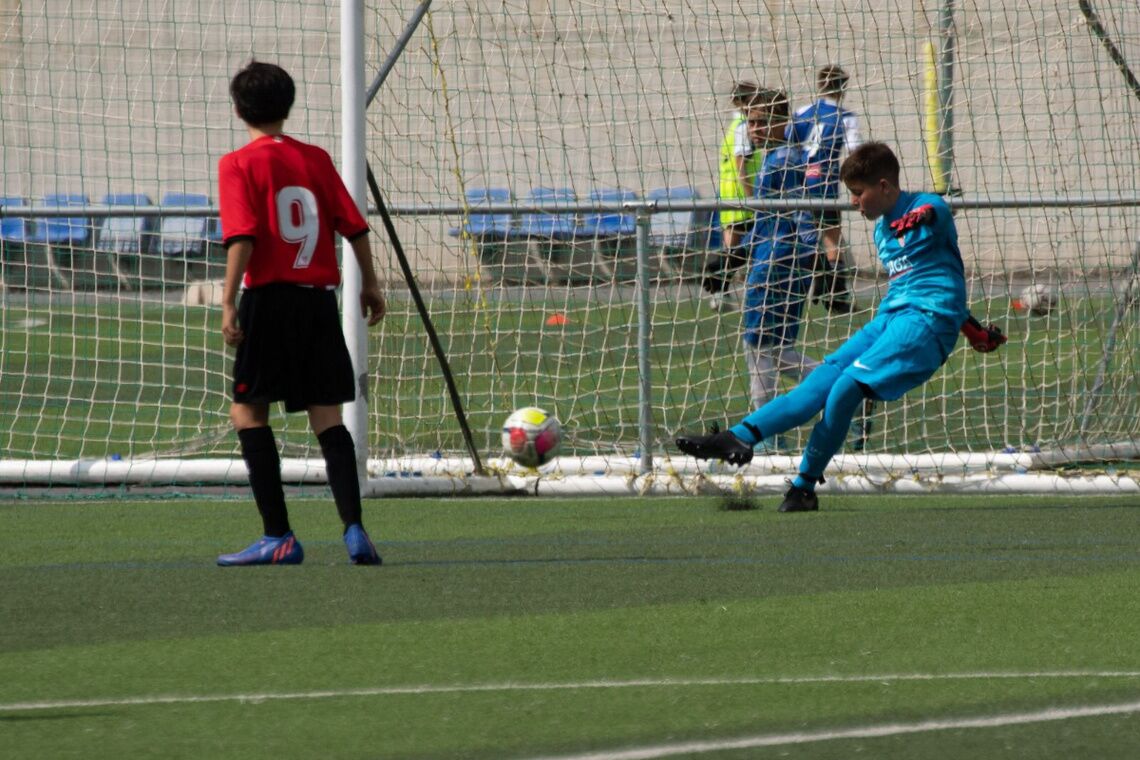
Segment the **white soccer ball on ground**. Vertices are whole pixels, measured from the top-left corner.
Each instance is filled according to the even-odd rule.
[[[1025,287],[1020,293],[1018,300],[1021,309],[1035,316],[1046,316],[1057,306],[1057,297],[1052,288],[1043,283],[1035,283]]]
[[[536,407],[524,407],[514,411],[502,425],[502,441],[505,455],[524,467],[537,467],[548,462],[555,457],[560,446],[562,436],[561,425],[556,417]]]

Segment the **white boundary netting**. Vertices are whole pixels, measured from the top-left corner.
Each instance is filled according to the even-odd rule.
[[[1046,472],[1050,489],[1132,487],[1122,463],[1135,458],[1140,412],[1137,312],[1128,302],[1140,225],[1140,104],[1072,1],[1014,9],[994,0],[916,3],[768,2],[749,18],[740,4],[459,0],[434,4],[368,109],[367,153],[455,371],[480,455],[495,475],[475,479],[437,367],[376,218],[378,264],[391,289],[391,315],[371,337],[368,354],[370,482],[374,493],[487,490],[645,492],[781,486],[808,429],[792,432],[779,456],[760,457],[741,474],[697,466],[671,449],[674,434],[736,420],[749,410],[747,376],[740,350],[740,315],[702,309],[697,277],[720,232],[711,223],[728,91],[738,78],[785,89],[796,107],[811,101],[816,69],[838,63],[852,75],[846,105],[858,114],[865,135],[896,147],[908,188],[933,189],[924,125],[929,115],[927,44],[945,49],[940,19],[950,10],[953,72],[939,70],[953,104],[953,185],[962,192],[958,221],[974,313],[1003,325],[1011,342],[993,357],[959,349],[931,383],[899,402],[877,406],[862,448],[837,458],[835,488],[1036,489],[1025,473]],[[340,155],[339,9],[304,0],[173,3],[123,0],[0,2],[0,119],[4,205],[76,202],[76,217],[3,217],[0,355],[0,483],[240,482],[244,475],[226,416],[228,363],[206,281],[217,280],[221,255],[212,218],[217,159],[244,140],[227,99],[227,79],[252,56],[280,62],[297,78],[299,99],[287,129]],[[869,223],[845,214],[859,310],[843,317],[809,306],[799,349],[819,359],[865,321],[886,284],[875,263]],[[499,423],[513,408],[539,404],[558,415],[566,431],[563,460],[539,477],[498,460]],[[372,78],[412,12],[376,3],[365,9],[365,77]],[[303,419],[274,418],[293,477],[320,483],[323,469]],[[645,202],[660,197],[649,223],[648,313],[640,310],[633,220],[616,218],[622,197]],[[1132,2],[1092,3],[1124,57],[1140,68],[1140,14]],[[1030,282],[1056,291],[1059,305],[1046,317],[1018,312],[1011,303]],[[491,219],[479,214],[480,188],[504,189],[507,210]],[[106,217],[108,196],[133,196],[138,217]],[[574,210],[557,219],[527,216],[543,202]],[[642,405],[650,424],[651,469],[645,471]],[[206,201],[200,216],[177,216],[189,199]],[[641,360],[651,368],[645,395]]]

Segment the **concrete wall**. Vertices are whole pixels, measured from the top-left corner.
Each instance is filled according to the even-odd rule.
[[[692,184],[708,197],[714,192],[717,147],[729,112],[726,94],[735,78],[749,78],[787,89],[797,104],[811,98],[813,72],[822,64],[840,63],[853,75],[848,105],[860,114],[867,134],[899,148],[907,186],[930,187],[921,134],[922,44],[931,38],[943,0],[910,3],[841,1],[573,2],[566,0],[456,0],[436,5],[369,112],[371,161],[392,204],[430,206],[459,201],[464,187],[505,184],[521,195],[532,185],[566,185],[584,194],[593,186],[621,185],[640,191],[666,184]],[[227,80],[250,56],[279,61],[298,79],[300,97],[289,130],[338,152],[338,4],[294,0],[0,0],[0,167],[4,196],[79,190],[97,198],[107,191],[214,193],[216,159],[244,141],[227,99]],[[958,47],[955,83],[956,182],[968,196],[995,198],[1067,195],[1140,196],[1140,104],[1085,26],[1075,3],[1008,4],[997,0],[959,0],[955,17]],[[974,269],[999,275],[1028,268],[1120,266],[1139,231],[1136,209],[977,212],[959,215],[965,253]],[[456,219],[399,219],[399,229],[420,270],[452,277],[471,266],[447,231]],[[1095,4],[1123,51],[1140,69],[1140,11],[1133,0],[1104,0]],[[376,2],[366,13],[371,77],[399,32],[410,10]],[[848,216],[848,233],[860,262],[871,262],[868,224]]]

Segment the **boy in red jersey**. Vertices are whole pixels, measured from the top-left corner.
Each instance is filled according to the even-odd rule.
[[[283,135],[283,125],[294,102],[295,86],[289,74],[276,65],[253,61],[233,77],[229,89],[237,113],[247,127],[250,143],[224,156],[219,163],[220,214],[227,257],[221,330],[226,343],[236,348],[231,416],[249,473],[251,488],[265,528],[263,537],[241,552],[218,556],[218,565],[300,564],[304,551],[290,529],[282,486],[279,455],[269,420],[269,404],[283,400],[287,412],[306,411],[326,462],[328,481],[345,528],[344,539],[353,564],[380,564],[380,558],[361,522],[361,502],[354,443],[342,421],[341,404],[355,399],[355,374],[342,332],[335,291],[340,282],[335,235],[348,238],[363,278],[358,303],[371,326],[385,314],[385,302],[373,267],[367,224],[340,178],[327,151]],[[237,305],[239,283],[245,288]]]

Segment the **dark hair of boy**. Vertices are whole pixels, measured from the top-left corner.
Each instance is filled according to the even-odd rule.
[[[845,184],[855,182],[866,184],[874,184],[883,178],[898,188],[900,177],[900,164],[893,151],[883,142],[867,142],[855,149],[842,164],[840,178]]]
[[[230,92],[237,114],[247,125],[258,126],[284,121],[288,116],[295,100],[295,84],[290,75],[280,66],[253,60],[233,77],[230,84]]]
[[[759,86],[753,81],[738,81],[734,83],[732,93],[732,100],[733,104],[739,107],[745,107],[755,98],[759,90]]]
[[[830,65],[819,69],[817,76],[817,84],[818,88],[821,93],[834,95],[843,93],[847,85],[849,77],[847,73],[841,67],[834,65]]]
[[[790,106],[787,94],[780,90],[764,89],[757,94],[757,99],[753,105],[763,108],[769,115],[772,121],[786,122],[789,118]]]

